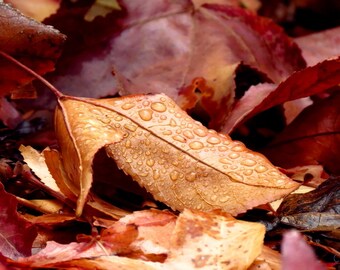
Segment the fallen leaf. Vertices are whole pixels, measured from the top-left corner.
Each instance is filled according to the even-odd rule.
[[[340,122],[338,116],[340,112],[339,104],[340,100],[340,95],[338,91],[329,97],[321,100],[308,107],[281,133],[277,136],[275,140],[262,151],[273,163],[284,168],[290,168],[298,166],[313,165],[322,165],[327,173],[340,174],[340,169],[338,165],[340,161],[339,149],[340,141]]]
[[[0,97],[0,119],[2,122],[4,124],[10,128],[12,129],[16,127],[22,120],[21,114],[20,114],[18,110],[13,107],[10,102],[6,101],[8,100],[3,97]]]
[[[290,176],[290,178],[309,186],[314,188],[318,187],[318,186],[329,178],[329,175],[325,172],[323,167],[320,165],[308,165],[306,166],[299,166],[292,168],[287,169],[286,168],[285,173]]]
[[[234,142],[227,136],[222,135],[213,130],[209,130],[200,123],[193,120],[170,99],[164,95],[139,95],[120,98],[96,100],[61,96],[56,113],[56,132],[61,151],[63,167],[67,176],[66,181],[77,190],[79,197],[77,204],[77,215],[81,214],[84,205],[92,182],[92,164],[95,153],[104,146],[107,152],[116,162],[118,166],[148,191],[156,198],[174,209],[181,211],[185,208],[204,210],[220,209],[235,215],[255,206],[280,198],[296,189],[298,185],[281,173],[263,156],[248,149],[240,142]]]
[[[18,197],[17,196],[18,203],[27,207],[35,210],[41,213],[45,213],[49,214],[54,213],[60,213],[64,211],[64,205],[60,202],[61,201],[44,199],[28,200]]]
[[[307,63],[308,66],[312,66],[326,59],[337,57],[340,55],[340,49],[338,45],[340,42],[340,27],[335,28],[331,29],[300,37],[296,38],[295,37],[295,41],[302,50],[302,54]]]
[[[32,0],[28,1],[14,0],[4,0],[4,3],[7,3],[11,5],[27,16],[33,18],[38,21],[41,21],[52,14],[56,12],[60,4],[61,0]]]
[[[144,259],[148,258],[148,260],[163,262],[170,250],[170,240],[173,233],[177,217],[173,214],[167,211],[151,210],[147,210],[145,211],[137,211],[120,219],[119,222],[137,228],[138,234],[130,246],[130,252],[129,257]]]
[[[296,44],[283,33],[282,29],[269,20],[257,16],[253,13],[234,6],[225,5],[228,1],[211,1],[207,2],[182,0],[177,2],[159,1],[149,1],[141,5],[128,1],[120,1],[123,10],[107,16],[90,24],[83,19],[89,7],[78,2],[61,8],[57,14],[45,22],[61,30],[73,40],[66,49],[66,53],[59,62],[62,66],[53,77],[51,82],[66,93],[78,96],[96,97],[116,94],[119,89],[124,94],[147,93],[158,93],[163,92],[172,98],[185,109],[191,109],[197,105],[201,106],[211,118],[211,126],[217,128],[230,111],[234,101],[235,71],[241,63],[249,66],[268,76],[269,80],[279,83],[293,72],[304,67],[305,63]],[[95,27],[106,20],[110,20],[111,30],[106,32],[106,26]],[[79,33],[80,29],[86,29],[87,33]],[[92,48],[83,52],[84,46]],[[116,79],[112,76],[113,66]],[[71,29],[70,24],[78,26]],[[202,37],[209,37],[202,42]]]
[[[301,229],[315,231],[319,230],[326,231],[331,231],[340,227],[340,208],[339,199],[340,193],[339,178],[330,178],[322,183],[319,187],[314,190],[304,194],[290,194],[285,198],[277,211],[278,214],[282,223]]]
[[[248,269],[249,270],[281,270],[281,255],[279,252],[272,249],[264,245],[261,254],[256,259],[253,263]]]
[[[312,104],[313,104],[313,102],[310,97],[306,97],[304,98],[297,99],[289,101],[288,101],[283,104],[284,110],[284,114],[286,122],[286,125],[290,124],[305,108]]]
[[[326,270],[326,267],[319,261],[317,259],[312,249],[303,239],[299,232],[293,230],[284,234],[283,238],[282,247],[282,270],[300,269],[303,270]]]
[[[0,50],[15,57],[19,61],[39,74],[44,74],[54,69],[54,65],[61,52],[61,49],[66,37],[51,27],[44,25],[24,16],[14,9],[4,3],[0,3]],[[0,77],[2,78],[0,86],[0,96],[6,95],[20,87],[32,81],[34,77],[21,68],[6,59],[0,57]]]
[[[199,6],[195,5],[195,1],[181,1],[182,7],[177,7],[177,3],[167,8],[167,13],[173,8],[172,14],[159,19],[159,11],[166,2],[159,4],[159,10],[150,16],[144,6],[137,7],[133,2],[126,2],[125,7],[131,16],[126,19],[128,28],[119,36],[112,41],[112,56],[114,60],[115,72],[122,87],[121,93],[158,93],[165,90],[167,95],[172,98],[184,109],[192,109],[198,102],[211,118],[210,127],[218,128],[230,111],[234,101],[235,71],[239,64],[244,64],[254,68],[267,75],[270,80],[279,83],[293,72],[304,67],[304,62],[296,45],[284,35],[281,29],[276,26],[270,21],[238,8],[226,5],[206,4]],[[130,58],[135,60],[127,67],[124,63],[131,62]],[[202,43],[202,36],[210,36]],[[148,23],[143,23],[146,15],[148,19]],[[129,54],[123,53],[129,50]]]
[[[3,186],[0,182],[0,249],[0,253],[5,256],[12,259],[19,259],[17,258],[31,255],[31,250],[32,244],[37,234],[35,227],[34,228],[30,222],[28,222],[17,213],[17,202],[15,196],[6,192]]]
[[[39,178],[43,183],[53,190],[57,192],[61,192],[54,179],[49,171],[47,166],[46,165],[44,156],[32,147],[28,146],[20,145],[19,150],[24,158],[24,160],[28,165],[31,169]]]
[[[169,230],[168,249],[162,250],[169,256],[163,263],[132,259],[119,256],[107,256],[120,250],[126,250],[130,243],[134,244],[135,234],[130,232],[135,230],[134,223],[139,227],[162,226],[175,220],[173,215],[169,220],[170,215],[159,211],[149,211],[137,212],[122,219],[129,220],[128,224],[121,220],[109,230],[108,228],[102,235],[101,241],[108,254],[99,249],[98,243],[71,243],[67,245],[63,245],[53,242],[49,242],[46,248],[31,257],[21,259],[16,262],[10,262],[12,266],[49,267],[64,267],[77,266],[87,269],[95,266],[99,269],[115,269],[119,266],[126,266],[122,269],[213,269],[216,265],[220,269],[247,269],[261,252],[265,230],[264,226],[258,223],[239,221],[228,215],[224,215],[185,210],[177,219],[174,227]],[[157,240],[145,233],[143,246],[147,249],[151,242],[157,245]]]
[[[95,241],[91,243],[83,242],[80,243],[72,242],[68,244],[60,244],[54,241],[48,241],[46,246],[43,250],[36,254],[29,257],[19,259],[18,262],[22,265],[28,265],[32,267],[42,267],[46,265],[52,265],[56,263],[80,258],[89,258],[103,255],[107,255],[104,250],[102,246]]]
[[[221,129],[222,133],[228,134],[232,132],[234,128],[241,124],[244,119],[248,118],[249,115],[253,114],[254,108],[261,104],[266,97],[270,95],[270,93],[274,92],[277,88],[275,84],[267,83],[262,83],[255,86],[251,86],[240,100],[236,102],[231,112],[228,116]]]
[[[305,185],[300,185],[298,189],[294,190],[290,195],[295,194],[303,194],[311,191],[315,189],[315,188],[310,187]],[[270,203],[271,210],[274,210],[276,212],[278,208],[279,208],[282,203],[284,199],[280,199]]]
[[[64,268],[72,268],[89,270],[96,269],[104,270],[107,269],[117,269],[130,270],[134,269],[143,270],[172,270],[167,268],[160,263],[150,262],[141,260],[137,260],[123,257],[113,256],[104,256],[95,258],[87,259],[81,259],[58,263],[49,266]]]
[[[184,212],[178,217],[174,233],[175,236],[171,239],[171,248],[169,256],[165,263],[174,268],[189,269],[219,269],[247,269],[261,252],[265,230],[265,228],[262,224],[239,221],[227,215],[215,215],[210,213],[194,212],[185,209]]]
[[[21,146],[20,149],[25,157],[25,161],[29,164],[36,174],[42,181],[45,184],[38,186],[49,193],[61,202],[73,208],[75,204],[77,191],[75,187],[73,187],[71,182],[65,180],[67,177],[63,168],[58,151],[47,148],[40,153],[31,147],[27,147]],[[114,219],[118,219],[123,216],[130,213],[106,202],[95,195],[91,194],[91,199],[87,201],[86,210],[87,215],[92,216],[101,216],[110,217]],[[46,212],[44,207],[40,207],[34,202],[28,202],[22,201],[26,206],[39,211]]]
[[[110,13],[114,10],[120,10],[121,8],[119,4],[116,0],[96,0],[92,5],[91,7],[85,15],[84,18],[87,21],[92,21],[98,16],[102,16],[104,17]]]
[[[106,45],[109,38],[117,34],[121,29],[121,25],[120,21],[126,16],[126,12],[121,10],[115,10],[104,17],[98,16],[90,22],[86,21],[85,17],[94,3],[94,1],[62,1],[57,13],[44,20],[45,24],[53,26],[68,37],[64,47],[63,52],[56,66],[56,71],[49,76],[49,81],[59,89],[62,89],[64,93],[75,96],[97,97],[103,97],[117,93],[115,79],[112,74],[113,65],[108,60]]]
[[[294,73],[287,79],[277,86],[273,84],[265,84],[251,87],[241,99],[237,103],[221,129],[221,132],[225,133],[229,133],[238,125],[258,113],[285,102],[296,99],[309,96],[320,93],[332,87],[337,86],[340,82],[340,56],[336,59],[330,60],[326,60],[316,65]]]

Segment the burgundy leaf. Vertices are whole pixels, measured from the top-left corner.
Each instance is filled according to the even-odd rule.
[[[336,92],[331,96],[316,103],[306,108],[267,148],[262,151],[273,163],[284,168],[289,168],[306,165],[315,165],[322,164],[327,172],[329,173],[340,174],[340,169],[339,165],[340,161],[340,154],[338,149],[340,149],[340,121],[339,117],[340,113],[340,93]]]
[[[331,87],[338,85],[340,82],[340,56],[337,59],[325,61],[316,65],[297,72],[292,75],[278,86],[275,90],[271,91],[270,87],[255,86],[247,91],[251,91],[247,94],[237,103],[235,108],[228,117],[222,129],[222,132],[229,133],[240,123],[248,119],[256,114],[272,107],[283,103],[292,100],[313,95],[324,91]],[[258,93],[259,98],[253,98],[255,91],[262,91]]]
[[[31,255],[32,244],[37,234],[35,227],[20,216],[18,214],[16,209],[17,207],[17,201],[15,197],[5,191],[3,186],[0,182],[0,249],[0,253],[7,257],[14,259],[20,257],[27,256]]]
[[[305,64],[298,47],[284,34],[283,30],[269,20],[234,6],[211,4],[202,5],[196,1],[182,0],[178,1],[152,0],[141,5],[133,1],[120,1],[127,14],[124,18],[124,12],[116,12],[91,23],[83,21],[87,5],[82,3],[83,14],[75,9],[60,9],[59,13],[46,21],[68,34],[73,41],[60,64],[64,70],[59,69],[52,81],[57,87],[75,95],[96,96],[115,94],[120,90],[122,94],[133,93],[156,93],[163,92],[177,101],[185,109],[190,109],[199,104],[211,118],[211,127],[218,127],[229,112],[234,101],[235,71],[241,63],[249,66],[268,76],[269,79],[277,83],[288,77],[294,71],[303,68]],[[108,32],[105,27],[97,27],[101,22],[111,20],[111,28]],[[119,86],[112,76],[113,67]],[[75,39],[66,30],[75,33]],[[79,26],[88,32],[79,31]],[[57,26],[57,18],[60,22]]]

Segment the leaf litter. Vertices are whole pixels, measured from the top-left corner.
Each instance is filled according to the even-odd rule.
[[[329,254],[339,255],[336,251],[337,220],[332,212],[315,210],[310,202],[304,210],[286,214],[284,208],[289,200],[289,195],[276,213],[267,205],[260,205],[262,213],[254,222],[245,222],[232,218],[225,211],[235,215],[255,206],[283,197],[299,186],[277,169],[263,156],[246,148],[242,143],[233,141],[227,136],[208,129],[192,119],[181,109],[188,109],[178,97],[174,97],[181,108],[165,95],[139,95],[110,99],[94,99],[65,96],[55,91],[60,102],[56,113],[56,131],[59,142],[59,151],[46,149],[40,157],[37,152],[28,164],[36,161],[35,174],[44,178],[47,186],[42,183],[24,166],[6,159],[1,160],[1,176],[6,182],[6,189],[14,191],[22,180],[29,181],[28,189],[23,189],[17,200],[20,205],[19,211],[39,230],[34,245],[41,251],[34,256],[14,260],[17,256],[0,257],[1,264],[9,268],[50,267],[91,269],[95,267],[105,269],[121,267],[125,269],[175,269],[179,267],[213,269],[217,267],[224,269],[255,269],[261,267],[268,269],[294,269],[301,257],[292,251],[290,240],[304,244],[301,252],[312,252],[301,239],[295,240],[293,233],[287,233],[282,245],[283,256],[263,244],[264,228],[261,224],[266,216],[272,218],[273,224],[266,223],[268,237],[282,234],[282,228],[293,227],[304,230],[309,244],[318,247],[318,254],[324,254],[324,261],[330,261]],[[304,63],[297,46],[274,24],[236,7],[181,1],[171,6],[181,14],[204,21],[207,28],[213,17],[235,27],[252,26],[250,33],[257,38],[268,31],[277,36],[267,44],[275,46],[284,44],[287,59],[280,63],[290,68],[279,76],[273,75],[267,66],[249,64],[244,51],[234,63],[227,62],[223,64],[230,82],[222,92],[215,89],[216,85],[202,76],[192,78],[192,87],[185,88],[195,109],[188,110],[199,118],[209,111],[210,125],[220,130],[237,100],[227,99],[230,103],[226,112],[220,113],[210,94],[220,92],[235,95],[235,77],[242,62],[268,76],[262,82],[273,83],[270,90],[275,92],[266,98],[261,110],[250,104],[246,117],[251,118],[257,112],[301,96],[316,94],[312,98],[316,104],[328,95],[330,101],[336,94],[336,87],[328,91],[327,89],[338,84],[337,65],[339,60],[329,60],[291,75],[294,71],[304,68]],[[154,210],[136,211],[127,203],[119,208],[102,200],[92,191],[95,154],[101,149],[115,160],[115,164],[164,204],[154,201],[144,201],[140,208],[159,207],[169,209],[165,211]],[[106,25],[106,20],[115,13],[114,26],[97,32],[101,46],[87,54],[87,45],[99,45],[89,39],[80,48],[81,55],[75,60],[65,51],[55,74],[60,71],[65,60],[78,66],[84,55],[95,55],[106,42],[118,42],[136,27],[144,31],[153,26],[153,18],[150,22],[140,24],[140,15],[148,18],[171,11],[162,1],[148,9],[149,3],[142,7],[135,7],[131,4],[120,2],[122,9],[117,9],[102,18],[96,17],[87,26]],[[115,88],[111,75],[110,87],[86,96],[113,94],[118,90],[131,91],[134,81],[126,81],[126,73],[122,71],[129,66],[133,70],[133,64],[119,68],[114,64],[119,87]],[[91,5],[84,2],[79,14],[74,7],[80,3],[71,4],[66,10],[66,1],[62,1],[59,12],[72,11],[80,25]],[[302,201],[317,200],[333,193],[335,199],[338,190],[329,188],[333,191],[300,195]],[[336,173],[336,166],[329,165],[338,154],[334,151],[329,158],[330,163],[320,162],[328,173]],[[306,219],[321,215],[332,215],[324,218],[316,226],[306,227]],[[74,238],[77,231],[69,235],[56,233],[56,228],[61,227],[66,228],[78,228],[77,243]],[[268,169],[271,177],[263,178],[264,174],[254,174],[259,163]],[[317,269],[325,269],[312,255],[308,265]],[[145,80],[141,83],[150,82],[156,93],[165,92],[152,80]],[[207,77],[212,66],[203,59],[201,68],[207,67]],[[237,217],[248,220],[253,209]],[[320,188],[327,186],[330,180],[337,187],[335,177],[323,183]],[[252,245],[239,245],[241,236]],[[288,94],[292,84],[297,91],[294,95]],[[51,176],[41,172],[39,168],[49,169]],[[316,164],[307,160],[304,165],[298,162],[293,166]],[[331,209],[337,209],[336,199],[331,202]],[[160,76],[164,82],[172,83],[169,78]],[[46,194],[34,195],[37,188]],[[164,44],[161,38],[152,45]],[[63,67],[66,75],[73,69]],[[201,129],[201,135],[194,134],[195,129]],[[91,224],[81,230],[79,224]],[[244,224],[245,236],[239,235]],[[232,127],[241,127],[240,123],[232,123]],[[240,31],[239,35],[248,38],[247,34]],[[191,14],[184,7],[193,7]],[[57,184],[58,190],[47,187]],[[51,75],[52,82],[60,76]],[[118,194],[122,190],[115,190],[110,194]],[[270,60],[278,59],[283,55],[277,55]],[[128,48],[132,56],[135,48]],[[217,184],[206,183],[207,178]],[[60,201],[56,205],[51,197]],[[275,248],[272,241],[265,242]],[[20,245],[15,243],[13,248],[18,249]],[[103,73],[112,74],[107,68]],[[295,196],[289,204],[294,205]],[[58,12],[53,19],[58,21]],[[259,22],[263,23],[263,28],[259,28]],[[325,120],[327,114],[319,117]],[[228,195],[220,196],[226,190]],[[61,255],[68,251],[68,257]],[[273,178],[274,174],[282,180]],[[224,212],[215,212],[221,208]],[[208,95],[200,97],[199,93]],[[155,175],[158,181],[152,180]],[[223,202],[227,197],[228,203]]]

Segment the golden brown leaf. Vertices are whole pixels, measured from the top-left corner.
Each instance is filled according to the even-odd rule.
[[[108,154],[116,161],[117,165],[151,193],[156,199],[165,203],[172,208],[181,211],[186,208],[207,211],[215,209],[221,209],[234,215],[243,212],[252,207],[278,199],[296,189],[298,185],[280,172],[263,156],[248,149],[241,142],[233,141],[227,136],[220,134],[213,130],[209,130],[200,123],[195,121],[176,105],[174,101],[164,95],[137,95],[121,98],[97,100],[68,97],[61,97],[56,114],[56,131],[63,159],[63,164],[68,180],[79,192],[77,214],[80,215],[92,182],[92,163],[95,153],[101,148],[105,146]]]
[[[259,223],[240,221],[235,219],[229,215],[222,215],[185,210],[177,219],[174,235],[171,239],[171,247],[169,256],[165,263],[174,267],[169,269],[247,269],[260,254],[262,249],[265,231],[265,227]]]

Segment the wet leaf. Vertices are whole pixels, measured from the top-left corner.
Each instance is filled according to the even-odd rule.
[[[290,168],[298,166],[311,165],[322,165],[327,173],[340,174],[340,168],[338,165],[340,161],[339,149],[340,141],[340,122],[338,116],[340,112],[339,104],[340,100],[340,95],[338,91],[329,97],[321,100],[308,107],[266,148],[263,152],[273,163],[284,168]]]
[[[277,86],[274,84],[264,84],[251,87],[241,99],[236,104],[233,110],[226,120],[221,130],[223,133],[229,133],[238,125],[258,113],[285,102],[296,99],[309,96],[323,92],[332,87],[337,86],[340,82],[340,58],[330,60],[326,60],[314,66],[304,69],[293,74],[286,80]]]
[[[324,182],[316,189],[304,194],[290,194],[285,198],[277,211],[282,223],[301,229],[315,231],[319,230],[330,231],[334,230],[340,227],[340,208],[339,201],[340,193],[339,178],[330,178]]]
[[[17,259],[17,258],[31,255],[31,250],[32,244],[34,240],[37,235],[36,229],[28,222],[17,213],[17,202],[15,196],[6,192],[3,186],[0,182],[0,248],[0,253],[8,258]]]
[[[37,73],[42,74],[54,70],[54,65],[61,52],[61,49],[66,37],[51,27],[44,25],[24,16],[14,9],[4,3],[0,3],[0,50],[9,54],[25,65],[29,67]],[[5,59],[1,57],[0,62],[0,76],[2,79],[0,83],[0,96],[5,95],[23,86],[33,80],[33,77],[21,68]]]
[[[120,98],[98,100],[67,97],[61,97],[56,114],[56,131],[61,151],[63,167],[66,174],[66,181],[77,190],[79,197],[77,205],[77,214],[80,214],[87,199],[87,195],[92,184],[92,164],[95,153],[101,148],[105,146],[108,155],[112,157],[120,168],[146,189],[158,200],[162,201],[172,208],[181,211],[185,208],[204,210],[222,209],[235,215],[255,206],[280,198],[296,189],[298,185],[281,173],[263,156],[248,149],[240,142],[234,142],[227,136],[222,135],[213,130],[209,130],[199,123],[193,120],[170,99],[164,95],[138,95]]]

